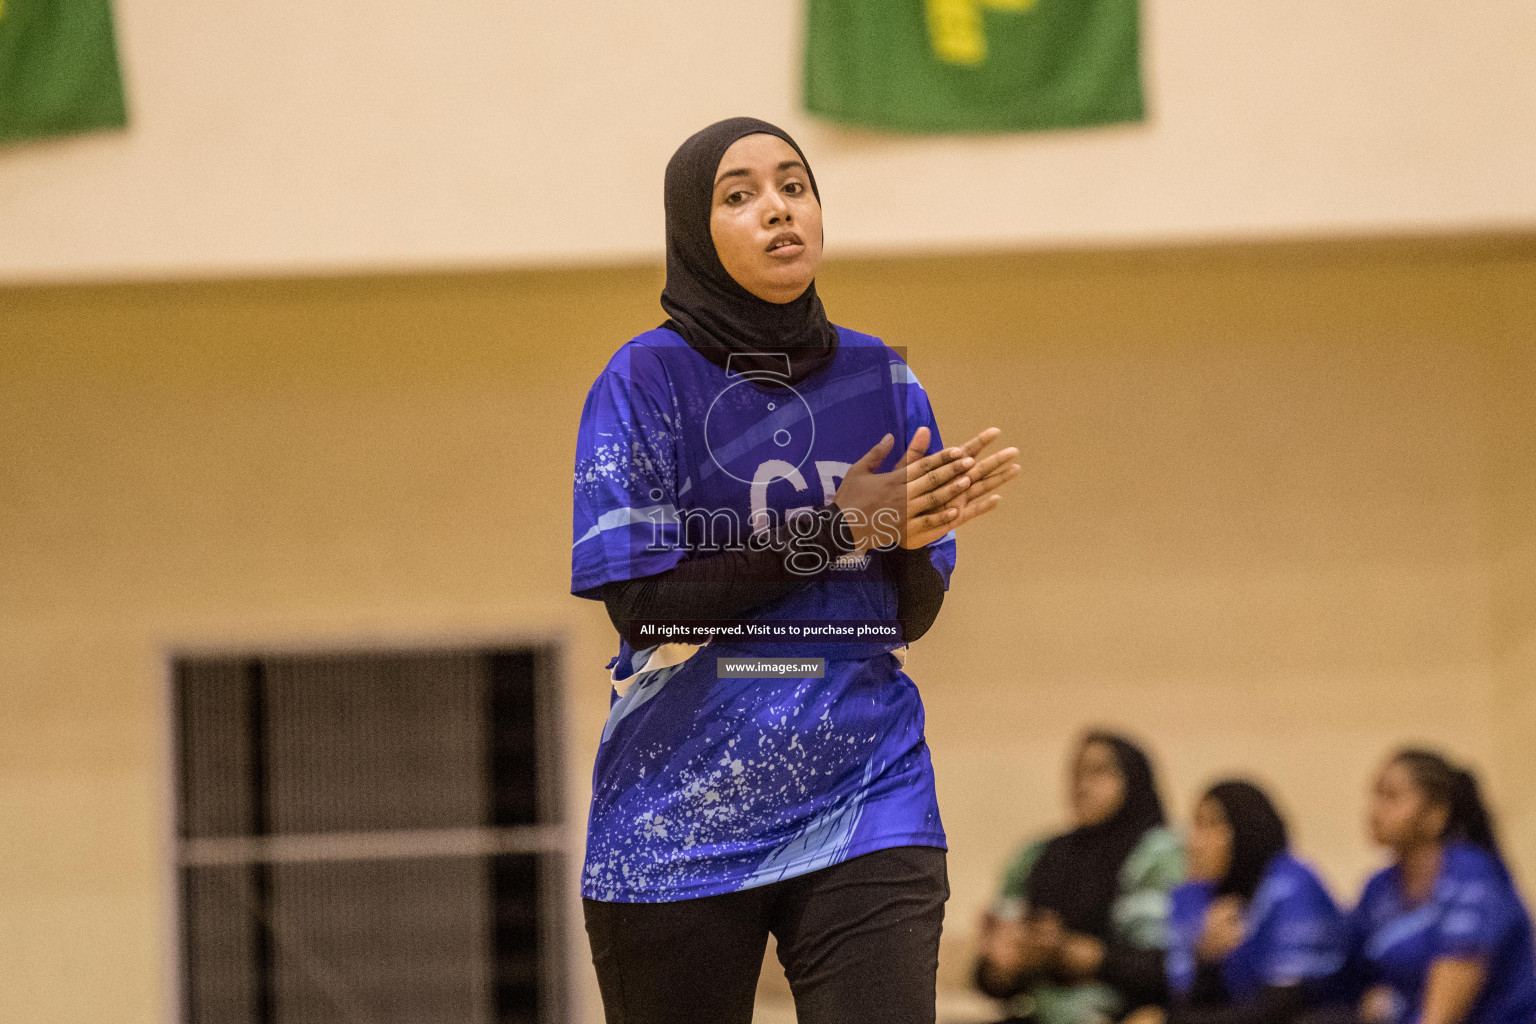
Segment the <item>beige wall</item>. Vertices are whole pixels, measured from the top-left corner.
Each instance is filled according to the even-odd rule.
[[[1497,350],[1490,366],[1493,394],[1488,464],[1489,554],[1495,572],[1492,634],[1498,721],[1499,788],[1504,844],[1520,856],[1528,886],[1536,883],[1536,345],[1532,345],[1532,324],[1536,322],[1536,299],[1531,299],[1506,323],[1506,343]]]
[[[90,279],[373,268],[543,265],[551,261],[657,257],[661,242],[660,178],[665,159],[688,133],[717,118],[746,112],[784,123],[802,137],[823,182],[834,254],[982,247],[1535,227],[1536,7],[1522,0],[1235,3],[1218,0],[1147,0],[1143,5],[1148,122],[1099,130],[973,138],[903,138],[831,128],[799,113],[800,2],[563,0],[559,3],[382,3],[365,0],[115,0],[132,120],[129,132],[0,149],[0,280]]]
[[[833,316],[905,346],[951,437],[993,423],[1023,448],[1026,474],[1000,512],[968,532],[944,616],[913,654],[954,853],[945,978],[962,974],[973,916],[1015,842],[1059,820],[1060,770],[1072,732],[1089,721],[1125,725],[1152,742],[1177,808],[1218,771],[1251,770],[1273,784],[1292,813],[1302,845],[1346,896],[1374,861],[1359,828],[1365,776],[1389,745],[1410,736],[1444,744],[1480,765],[1511,808],[1521,867],[1536,870],[1533,812],[1531,520],[1519,503],[1536,471],[1518,387],[1503,368],[1535,340],[1536,243],[1470,241],[838,263],[821,283]],[[175,990],[165,659],[176,649],[473,642],[496,637],[553,636],[566,644],[570,808],[577,844],[591,758],[607,698],[601,670],[612,641],[602,608],[567,597],[568,476],[583,391],[616,344],[657,321],[658,271],[644,269],[0,290],[0,920],[0,1018],[41,1022],[166,1021]]]

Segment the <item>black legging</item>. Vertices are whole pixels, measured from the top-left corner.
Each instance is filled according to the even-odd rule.
[[[608,1024],[749,1024],[769,933],[778,939],[778,955],[793,991],[799,1024],[934,1024],[935,982],[944,904],[949,894],[944,850],[909,846],[877,851],[819,871],[733,893],[667,903],[618,903],[584,900],[585,918]]]

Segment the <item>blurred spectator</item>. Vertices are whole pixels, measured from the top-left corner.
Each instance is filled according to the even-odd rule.
[[[988,995],[1007,1002],[1011,1020],[1027,1019],[1039,1024],[1077,1024],[1118,1019],[1127,1008],[1161,1001],[1166,990],[1163,964],[1170,890],[1184,878],[1183,850],[1178,840],[1167,828],[1150,761],[1143,751],[1122,736],[1098,731],[1087,733],[1078,746],[1072,768],[1070,799],[1074,827],[1070,832],[1026,845],[1008,869],[998,901],[982,916],[976,985]]]
[[[1376,776],[1369,821],[1374,841],[1392,850],[1395,862],[1372,877],[1349,919],[1354,979],[1361,996],[1357,1016],[1370,1024],[1529,1024],[1536,1019],[1536,966],[1530,918],[1500,854],[1491,819],[1472,774],[1431,751],[1411,748],[1398,751]]]
[[[1230,780],[1213,785],[1197,804],[1188,838],[1189,881],[1173,892],[1167,964],[1170,1001],[1168,1011],[1150,1007],[1131,1015],[1127,1024],[1283,1024],[1333,994],[1346,956],[1345,919],[1315,872],[1291,854],[1286,825],[1264,791],[1246,781]]]

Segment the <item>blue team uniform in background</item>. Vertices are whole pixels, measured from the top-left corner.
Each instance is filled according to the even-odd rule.
[[[1266,986],[1308,985],[1315,999],[1327,996],[1347,957],[1347,932],[1345,918],[1313,870],[1286,851],[1275,856],[1265,870],[1244,915],[1245,939],[1220,962],[1220,972],[1228,995],[1235,1004],[1257,1000]],[[1187,997],[1193,988],[1197,971],[1196,949],[1207,910],[1216,898],[1214,883],[1190,880],[1172,892],[1166,963],[1170,990],[1176,997]]]
[[[1485,850],[1467,843],[1450,843],[1445,848],[1440,872],[1429,900],[1418,906],[1409,906],[1403,892],[1400,871],[1396,864],[1372,876],[1349,920],[1357,987],[1385,984],[1396,994],[1396,1024],[1415,1024],[1420,1019],[1425,985],[1431,963],[1440,957],[1481,959],[1486,965],[1486,981],[1463,1024],[1531,1024],[1536,1021],[1536,963],[1529,915],[1503,865]]]
[[[616,684],[595,767],[582,891],[589,900],[663,903],[733,891],[813,871],[865,853],[900,845],[944,846],[919,694],[900,666],[898,636],[850,643],[833,637],[784,642],[736,636],[715,640],[679,662],[676,648],[635,650],[624,640],[612,665]],[[830,365],[792,389],[772,386],[761,375],[726,373],[665,328],[644,333],[618,350],[589,392],[579,431],[575,477],[571,591],[591,598],[602,584],[653,575],[795,514],[829,504],[844,473],[888,432],[898,439],[882,470],[891,468],[918,426],[931,428],[930,453],[943,447],[926,394],[900,356],[875,338],[840,328],[839,353]],[[898,591],[879,556],[847,557],[782,599],[753,611],[752,622],[894,623]],[[825,678],[716,678],[717,657],[825,657]],[[947,586],[956,558],[952,533],[925,549]]]

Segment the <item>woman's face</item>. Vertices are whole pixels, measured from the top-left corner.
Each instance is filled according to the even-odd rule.
[[[1429,803],[1407,767],[1397,760],[1385,765],[1378,774],[1373,789],[1369,813],[1369,825],[1373,842],[1399,851],[1436,841],[1446,826],[1447,808]]]
[[[1220,802],[1207,796],[1196,806],[1187,841],[1188,874],[1191,879],[1215,883],[1224,878],[1231,865],[1233,833]]]
[[[769,302],[786,303],[798,298],[814,280],[822,254],[822,214],[804,163],[791,145],[776,136],[754,133],[736,141],[723,155],[716,171],[710,222],[711,235],[722,265],[735,281],[752,294]]]
[[[1094,825],[1107,820],[1119,809],[1125,798],[1125,780],[1112,749],[1103,742],[1093,741],[1082,745],[1073,767],[1070,791],[1070,799],[1074,823],[1078,826]]]

